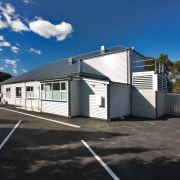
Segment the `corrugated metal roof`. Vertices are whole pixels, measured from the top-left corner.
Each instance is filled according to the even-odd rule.
[[[107,50],[103,53],[99,50],[100,51],[91,52],[86,54],[82,54],[77,56],[71,57],[75,62],[70,65],[69,62],[70,57],[64,60],[61,60],[50,63],[38,68],[23,74],[19,76],[13,77],[1,83],[3,84],[16,83],[20,82],[35,81],[48,80],[52,79],[56,79],[65,77],[69,77],[75,74],[79,74],[82,72],[79,72],[78,61],[81,60],[104,55],[120,51],[124,51],[128,49],[130,49],[129,48],[122,46],[116,46],[106,49]],[[92,75],[101,76],[103,77],[104,75],[99,72],[91,67],[88,67]]]

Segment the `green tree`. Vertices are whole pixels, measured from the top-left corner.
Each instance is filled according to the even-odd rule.
[[[163,69],[163,73],[164,71],[165,76],[169,76],[171,69],[171,68],[173,65],[173,63],[169,60],[168,55],[164,54],[160,54],[160,55],[156,62],[156,68],[159,69],[162,67]]]
[[[11,77],[13,77],[8,73],[4,72],[0,72],[0,82],[4,81]]]
[[[173,91],[176,92],[180,92],[180,60],[178,61],[176,61],[171,68],[171,73],[169,77],[170,80],[174,82],[174,84]]]

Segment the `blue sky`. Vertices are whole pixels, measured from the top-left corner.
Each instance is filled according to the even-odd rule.
[[[129,47],[134,47],[134,49],[145,56],[150,56],[156,58],[162,53],[167,54],[172,62],[180,59],[180,0],[121,0],[0,0],[0,71],[8,72],[14,76],[21,74],[48,63],[58,60],[89,52],[99,50],[101,45],[108,47],[119,45],[123,45]]]

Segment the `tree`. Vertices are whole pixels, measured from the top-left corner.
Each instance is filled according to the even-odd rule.
[[[173,92],[180,92],[180,60],[178,61],[176,61],[171,68],[171,73],[169,77],[170,80],[174,82]]]
[[[168,55],[162,54],[160,54],[160,55],[156,62],[156,67],[159,69],[161,69],[161,67],[164,69],[160,71],[162,72],[163,71],[164,74],[167,78],[169,76],[171,69],[171,68],[173,65],[173,63],[169,60]]]
[[[0,82],[7,80],[7,79],[13,77],[8,73],[4,72],[0,72]]]

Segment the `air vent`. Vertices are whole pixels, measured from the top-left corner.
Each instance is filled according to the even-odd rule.
[[[71,58],[68,59],[68,64],[71,65],[75,63],[75,59]]]

